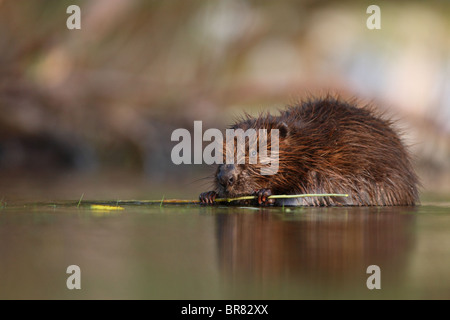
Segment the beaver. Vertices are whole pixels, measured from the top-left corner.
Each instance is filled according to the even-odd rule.
[[[411,163],[411,157],[401,139],[393,128],[393,120],[384,119],[371,105],[360,106],[356,100],[348,101],[338,97],[327,96],[320,98],[310,98],[288,107],[277,116],[262,114],[257,117],[246,115],[234,124],[230,129],[279,129],[279,168],[277,173],[272,175],[262,175],[256,168],[262,164],[217,164],[214,180],[214,190],[200,194],[199,199],[201,204],[214,204],[216,198],[232,198],[247,195],[256,195],[255,205],[343,206],[378,206],[415,205],[418,201],[418,180]],[[282,199],[268,199],[271,194],[285,195],[298,194],[324,194],[322,193],[348,194],[348,197],[313,197]]]

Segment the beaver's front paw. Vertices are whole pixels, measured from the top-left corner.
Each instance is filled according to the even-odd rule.
[[[199,199],[200,203],[203,204],[214,204],[215,200],[217,196],[217,193],[214,191],[208,191],[210,192],[205,192],[200,194]]]
[[[271,189],[259,189],[261,190],[257,190],[254,194],[255,195],[258,197],[257,200],[258,205],[262,205],[264,206],[271,205],[275,203],[275,199],[269,199],[268,197],[272,195]]]

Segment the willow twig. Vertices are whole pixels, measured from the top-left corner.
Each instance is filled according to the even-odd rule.
[[[164,197],[159,200],[118,200],[113,202],[118,206],[119,204],[124,205],[137,205],[154,204],[158,204],[161,206],[164,204],[199,204],[201,201],[197,200],[171,199],[164,199]],[[316,197],[348,197],[348,194],[307,194],[285,195],[271,195],[266,198],[273,199],[284,199],[293,198]],[[246,200],[253,200],[259,198],[256,196],[241,196],[243,197],[229,198],[219,198],[215,199],[215,202],[228,202]],[[83,201],[83,203],[88,204],[100,204],[111,203],[107,201]]]
[[[314,197],[348,197],[348,194],[297,194],[295,195],[273,195],[266,197],[269,199],[283,199],[293,198]],[[219,198],[214,200],[217,202],[227,202],[245,200],[251,200],[256,199],[259,197],[257,196],[242,196],[244,197],[230,198]]]

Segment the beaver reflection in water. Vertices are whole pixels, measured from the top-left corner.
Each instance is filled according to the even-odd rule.
[[[278,116],[262,115],[256,118],[248,116],[231,127],[233,129],[268,129],[279,129],[279,171],[273,175],[261,175],[259,170],[255,170],[261,164],[224,164],[218,165],[214,181],[215,189],[201,194],[199,198],[202,204],[213,204],[216,198],[231,198],[246,195],[257,195],[256,204],[324,206],[345,205],[371,206],[414,205],[418,202],[417,177],[412,168],[410,156],[398,135],[392,128],[392,122],[381,118],[367,107],[358,107],[355,103],[329,97],[313,99],[288,108]],[[269,195],[310,194],[331,193],[348,194],[348,197],[313,197],[289,199],[269,199]]]

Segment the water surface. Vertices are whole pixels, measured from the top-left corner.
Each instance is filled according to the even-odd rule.
[[[270,208],[202,207],[195,205],[125,205],[123,210],[92,210],[89,204],[63,203],[20,203],[3,205],[0,211],[0,299],[295,299],[381,299],[450,299],[450,203],[441,201],[415,207],[335,208]],[[78,265],[81,270],[81,290],[69,290],[65,284],[69,275],[65,272],[69,265]],[[366,271],[369,265],[378,265],[381,271],[381,290],[369,290],[365,284],[369,275]]]

